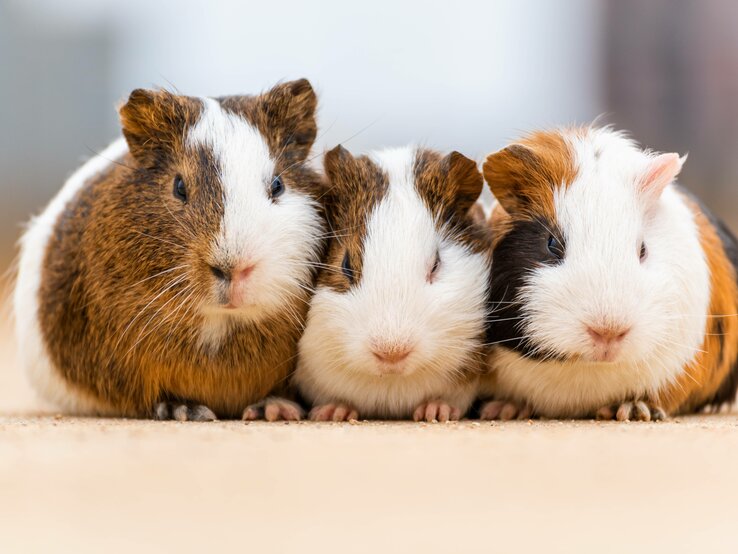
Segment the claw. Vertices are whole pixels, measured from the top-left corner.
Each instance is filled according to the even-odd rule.
[[[154,413],[154,419],[159,420],[168,420],[172,419],[178,421],[208,422],[217,420],[216,414],[206,406],[195,404],[177,404],[166,402],[161,402],[155,406]]]
[[[359,416],[358,411],[347,405],[339,404],[327,404],[316,406],[310,411],[309,418],[313,421],[330,421],[337,422],[357,420]]]
[[[596,411],[596,420],[615,420],[623,422],[628,421],[639,421],[643,422],[656,421],[661,421],[666,419],[666,412],[660,407],[652,404],[646,401],[639,400],[635,401],[624,402],[618,405],[608,406],[603,407]]]
[[[521,406],[514,402],[499,400],[492,400],[484,404],[480,410],[479,418],[483,420],[494,420],[509,421],[515,419],[521,420],[526,419],[530,419],[533,415],[533,411],[531,407],[527,405]]]
[[[280,397],[268,397],[260,402],[247,406],[242,415],[242,419],[248,421],[263,419],[269,422],[282,421],[300,421],[304,415],[304,410],[296,403]]]

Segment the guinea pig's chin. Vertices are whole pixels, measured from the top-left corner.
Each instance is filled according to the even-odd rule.
[[[374,363],[374,375],[380,378],[406,377],[412,375],[414,372],[414,367],[412,364],[404,363],[394,364]]]
[[[217,304],[208,306],[202,310],[206,315],[220,317],[238,319],[247,322],[257,322],[262,320],[269,316],[271,312],[267,307],[256,303],[244,303],[237,306],[229,304]]]

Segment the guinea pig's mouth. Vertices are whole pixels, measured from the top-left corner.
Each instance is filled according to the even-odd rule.
[[[379,377],[390,376],[399,376],[403,375],[407,373],[407,364],[403,363],[399,364],[392,364],[378,363],[377,366],[377,373]]]

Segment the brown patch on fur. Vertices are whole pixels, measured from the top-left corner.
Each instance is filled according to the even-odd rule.
[[[711,297],[704,341],[693,362],[685,368],[684,374],[674,383],[658,394],[658,402],[667,413],[671,414],[692,412],[706,405],[710,404],[725,381],[730,378],[731,372],[738,359],[738,318],[731,314],[738,314],[738,288],[735,270],[727,256],[721,240],[716,230],[705,215],[694,202],[686,198],[695,214],[695,219],[700,232],[701,247],[706,254],[711,280]]]
[[[556,131],[546,132],[540,131],[527,136],[516,143],[488,156],[483,165],[484,176],[493,193],[504,209],[516,217],[530,219],[542,216],[549,220],[555,220],[553,193],[557,187],[570,185],[576,177],[577,172],[572,153],[562,134]]]
[[[136,89],[130,95],[128,100],[119,110],[123,133],[129,145],[129,150],[142,167],[152,169],[162,162],[172,152],[180,151],[183,147],[184,134],[180,131],[195,124],[201,112],[200,100],[174,95],[164,90],[151,91],[153,90]]]
[[[379,167],[366,156],[355,157],[347,150],[339,145],[325,154],[324,161],[325,172],[329,182],[328,205],[329,221],[334,238],[330,242],[326,261],[327,267],[320,272],[318,282],[339,292],[347,292],[352,282],[343,273],[342,264],[347,251],[353,274],[353,282],[360,281],[363,257],[363,239],[366,234],[366,226],[371,212],[384,196],[389,185],[387,176]]]
[[[205,404],[220,417],[239,417],[244,408],[283,386],[294,368],[297,343],[306,314],[311,283],[304,283],[305,292],[286,304],[283,312],[253,325],[233,318],[225,322],[229,332],[217,346],[201,346],[199,301],[211,291],[208,256],[223,214],[222,192],[215,160],[207,149],[188,147],[184,142],[187,128],[195,123],[202,107],[199,100],[162,92],[134,91],[129,102],[120,109],[123,129],[132,151],[85,184],[57,221],[46,252],[39,295],[39,320],[48,352],[59,373],[71,386],[97,399],[101,412],[138,417],[148,416],[159,401],[168,400]],[[319,200],[325,187],[318,175],[302,163],[314,138],[314,95],[306,82],[286,83],[260,96],[223,98],[221,102],[229,110],[238,110],[264,133],[286,187],[294,187]],[[172,195],[174,176],[181,175],[187,187],[187,205]],[[294,104],[287,97],[294,92]]]
[[[456,224],[458,220],[465,220],[469,214],[469,210],[476,201],[481,193],[484,182],[475,162],[457,152],[453,152],[444,157],[432,150],[420,149],[416,153],[413,170],[416,189],[430,211],[435,215],[438,222]]]

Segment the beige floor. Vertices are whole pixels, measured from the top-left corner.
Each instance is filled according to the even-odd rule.
[[[191,424],[89,419],[32,415],[38,407],[13,362],[6,332],[0,375],[0,553],[53,552],[440,552],[697,552],[716,547],[734,552],[738,531],[738,417],[731,415],[692,417],[659,424],[607,424],[588,422],[461,423],[442,425],[389,424],[245,424],[238,422]]]

